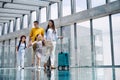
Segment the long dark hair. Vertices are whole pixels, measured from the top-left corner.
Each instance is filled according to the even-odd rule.
[[[42,40],[42,45],[45,46],[45,42],[46,41]],[[37,34],[34,41],[36,41],[38,36],[40,35],[38,34]]]
[[[22,39],[24,36],[26,40],[26,36],[24,35],[23,34],[20,38],[20,41],[19,42],[17,51],[18,51],[22,41]],[[24,50],[26,47],[26,41],[24,41],[25,46]]]
[[[53,32],[57,33],[56,32],[55,29],[55,25],[53,20],[49,20],[49,22],[52,22],[52,26]],[[49,24],[48,23],[46,30],[46,34],[49,28]]]

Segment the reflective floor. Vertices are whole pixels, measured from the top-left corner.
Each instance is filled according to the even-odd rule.
[[[66,70],[63,70],[59,71],[58,69],[52,70],[47,70],[45,71],[42,67],[41,69],[33,68],[18,69],[14,68],[0,68],[0,80],[116,80],[120,80],[120,69],[116,69],[116,73],[114,74],[116,74],[115,78],[117,79],[114,79],[112,72],[112,69],[110,68],[94,68],[96,69],[90,68],[69,68],[71,69],[64,71]]]
[[[27,68],[29,69],[22,69],[8,68],[3,68],[5,69],[0,69],[0,80],[70,80],[70,70],[68,71],[58,71],[57,69],[53,70],[46,70],[46,71],[43,69]]]

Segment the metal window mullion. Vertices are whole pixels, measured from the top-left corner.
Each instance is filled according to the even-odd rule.
[[[10,47],[9,45],[8,47],[8,56],[10,56]],[[9,58],[8,61],[8,67],[10,67],[10,57],[7,58]],[[9,39],[9,44],[10,46],[10,43],[11,39]]]
[[[28,16],[28,27],[33,27],[31,26],[32,24],[32,11],[30,11],[30,14]]]
[[[2,59],[1,62],[2,60],[1,65],[2,69],[4,66],[4,46],[2,46]],[[5,41],[4,42],[3,40],[2,45],[5,45]]]
[[[40,9],[36,10],[36,19],[39,23],[40,17]]]
[[[76,2],[75,1],[77,0],[71,0],[71,14],[74,14],[76,11]]]
[[[9,20],[8,25],[7,33],[10,33],[10,28],[11,20]]]
[[[17,17],[16,17],[14,21],[13,32],[17,31],[16,30],[16,29]]]
[[[58,18],[62,17],[63,13],[63,9],[62,0],[58,3]]]
[[[39,26],[41,22],[41,8],[39,8]]]
[[[51,4],[49,4],[46,9],[46,13],[47,17],[46,15],[46,21],[48,21],[51,17]]]
[[[18,65],[16,64],[17,62],[17,54],[15,54],[15,57],[14,66]],[[17,38],[15,38],[15,44],[13,45],[17,46]],[[14,51],[16,52],[16,47]]]
[[[93,8],[92,7],[92,1],[90,0],[86,0],[87,2],[87,9]]]
[[[75,58],[76,64],[75,62],[76,67],[78,67],[78,63],[77,52],[77,25],[78,24],[74,23],[74,42],[75,54]]]
[[[112,73],[113,77],[113,80],[116,80],[115,75],[115,62],[114,58],[115,60],[114,55],[114,48],[113,37],[112,24],[112,18],[110,14],[109,16],[110,28],[110,36],[111,48],[111,53],[112,63],[112,67],[113,75]]]
[[[2,31],[2,35],[4,35],[5,31],[5,23],[3,23]]]
[[[91,42],[91,51],[92,63],[92,80],[95,80],[95,67],[94,60],[95,62],[94,55],[94,50],[95,46],[94,45],[94,41],[93,28],[93,22],[91,18],[90,20],[90,30]]]
[[[24,13],[22,17],[21,16],[21,21],[20,30],[23,29],[24,17]]]
[[[106,4],[110,2],[110,0],[106,0]]]

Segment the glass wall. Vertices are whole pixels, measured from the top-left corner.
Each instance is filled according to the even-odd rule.
[[[5,26],[4,34],[7,34],[8,24],[9,23],[5,23],[5,24],[4,28]]]
[[[65,0],[61,1],[63,2],[63,16],[66,16],[71,14],[71,0]]]
[[[24,15],[23,24],[23,28],[28,28],[28,15]],[[35,16],[34,15],[34,17],[35,17]]]
[[[90,30],[90,21],[84,21],[86,22],[77,23],[77,52],[78,62],[79,66],[89,66],[93,65],[90,63],[92,63],[92,59],[91,55],[92,57],[91,52],[91,45]]]
[[[51,5],[51,19],[57,19],[58,17],[58,9],[57,5],[58,7],[57,3],[55,3]]]
[[[32,27],[34,27],[33,22],[36,21],[36,11],[33,11],[32,14],[32,20],[31,18],[32,22]]]
[[[2,29],[2,25],[0,25],[0,35],[1,37]]]
[[[20,18],[17,18],[16,26],[16,30],[20,30]]]
[[[106,3],[106,0],[91,0],[92,2],[92,7],[95,7],[103,5]]]
[[[113,35],[113,39],[114,51],[114,55],[115,63],[116,65],[120,65],[120,49],[119,51],[120,45],[120,24],[119,26],[120,20],[120,13],[118,14],[112,15],[112,23]]]
[[[47,18],[46,13],[47,15],[46,10],[46,6],[45,8],[41,8],[41,13],[40,11],[41,14],[40,15],[41,21],[40,19],[41,23],[43,22],[46,22],[46,16]]]
[[[12,20],[11,19],[10,28],[10,32],[13,32],[14,21]]]
[[[79,12],[87,9],[87,0],[76,0],[76,12]],[[81,3],[82,3],[82,4],[81,5]]]
[[[107,16],[105,17],[104,17],[96,19],[93,20],[93,36],[94,50],[94,55],[95,63],[94,61],[95,65],[111,65],[112,61],[111,63],[111,49],[110,45],[111,47],[110,42],[110,32],[109,21],[109,17]]]
[[[96,68],[95,71],[95,80],[113,80],[112,73],[112,69],[110,68]]]
[[[15,62],[16,58],[15,49],[15,39],[12,39],[10,42],[11,47],[10,48],[10,64],[9,62],[10,65],[9,66],[13,68],[14,66],[15,68],[16,62],[15,64],[16,60]]]
[[[5,44],[3,47],[4,47],[4,57],[3,55],[4,59],[4,65],[2,66],[7,67],[8,67],[9,61],[9,55],[7,54],[9,54],[8,50],[9,52],[9,48],[8,44],[9,46],[9,41],[7,40],[6,39]]]
[[[116,80],[119,80],[120,78],[120,73],[119,75],[120,71],[120,68],[116,68],[115,71],[116,76]]]
[[[2,42],[0,42],[0,69],[2,66]]]
[[[110,2],[116,1],[118,0],[110,0]]]

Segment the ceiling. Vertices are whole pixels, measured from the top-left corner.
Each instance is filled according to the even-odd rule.
[[[50,4],[51,4],[61,1],[59,0],[0,0],[0,24],[7,22],[9,22],[11,20],[15,20],[15,18],[23,17],[21,16],[26,14],[27,15],[28,15],[32,12],[30,11],[36,11],[40,9],[41,8],[48,6]]]

